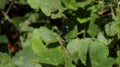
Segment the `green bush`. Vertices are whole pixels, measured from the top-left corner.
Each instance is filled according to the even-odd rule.
[[[119,67],[120,65],[120,5],[118,0],[64,0],[0,0],[0,54],[0,67]]]

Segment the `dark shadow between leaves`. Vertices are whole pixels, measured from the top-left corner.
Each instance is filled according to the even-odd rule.
[[[79,58],[77,64],[76,64],[73,62],[74,65],[76,65],[76,67],[87,67],[83,64],[82,63],[80,59]]]
[[[47,45],[47,48],[54,48],[60,46],[58,42],[54,42],[56,43],[51,43]]]
[[[49,64],[41,63],[42,67],[64,67],[64,65],[55,65]]]
[[[0,52],[4,53],[8,53],[8,48],[6,43],[0,43]]]
[[[109,57],[111,57],[116,58],[117,56],[117,50],[119,50],[120,48],[120,39],[115,39],[108,45],[109,53]]]
[[[87,53],[87,58],[86,62],[87,66],[85,67],[92,67],[92,65],[90,55],[88,50]]]

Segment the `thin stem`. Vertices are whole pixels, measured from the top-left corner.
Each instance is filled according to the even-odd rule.
[[[87,37],[86,36],[86,32],[85,29],[86,25],[84,23],[83,27],[84,26],[83,38]]]
[[[60,38],[58,36],[57,39],[62,48],[65,49],[64,45]]]
[[[64,44],[60,37],[57,37],[57,39],[59,43],[62,48],[64,53],[64,58],[65,64],[66,66],[67,61],[67,57],[72,55],[66,50],[66,47],[65,49]]]
[[[84,33],[86,31],[84,30],[80,31],[77,35],[80,35]]]
[[[12,21],[7,14],[3,11],[1,11],[6,20],[8,20],[9,22],[13,22]]]
[[[117,7],[119,10],[119,0],[115,0],[117,1]]]
[[[114,20],[116,21],[117,19],[114,13],[114,11],[111,3],[110,6],[112,14]]]
[[[13,0],[10,4],[10,5],[6,11],[5,13],[5,11],[1,11],[4,17],[5,17],[4,20],[8,20],[9,22],[13,22],[12,21],[8,15],[9,12],[12,7],[12,6],[14,3],[14,2]]]
[[[10,10],[11,9],[13,4],[14,4],[14,1],[12,1],[12,2],[8,8],[6,12],[6,14],[8,14]]]
[[[66,65],[67,58],[66,60],[66,53],[67,53],[63,43],[59,37],[57,37],[57,39],[59,43],[63,50],[64,56],[64,60]]]

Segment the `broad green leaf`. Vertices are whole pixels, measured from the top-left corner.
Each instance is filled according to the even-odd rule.
[[[108,37],[109,36],[114,36],[116,33],[116,26],[115,22],[111,22],[105,25],[105,31]]]
[[[101,14],[102,11],[106,8],[104,2],[100,4],[97,4],[88,8],[87,10],[89,10],[93,12],[98,12],[96,13]]]
[[[12,22],[17,26],[19,26],[19,24],[24,22],[24,18],[22,17],[14,17],[16,18],[12,18]]]
[[[78,7],[77,6],[76,0],[70,0],[68,5],[68,9],[69,8],[73,10],[77,10]]]
[[[104,44],[107,45],[109,44],[107,40],[101,31],[98,35],[97,39]]]
[[[28,4],[34,9],[39,9],[40,8],[40,4],[41,0],[27,0]]]
[[[30,46],[27,47],[23,49],[23,50],[18,53],[17,54],[13,59],[15,64],[18,66],[16,67],[43,67],[38,63],[38,59],[36,55],[34,55],[34,53],[31,48]]]
[[[0,36],[0,43],[8,43],[8,40],[6,36],[5,35],[1,35],[3,36]]]
[[[117,19],[115,23],[114,21],[115,25],[118,38],[120,38],[120,18],[119,17],[114,19]]]
[[[60,14],[58,16],[56,15],[56,18],[59,18],[61,15],[61,18],[63,14],[61,13],[65,10],[64,9],[60,1],[58,0],[46,0],[42,1],[44,0],[39,0],[40,4],[39,2],[40,8],[45,15],[47,16],[51,16],[52,14]],[[55,17],[54,16],[54,18],[55,18]]]
[[[75,39],[68,43],[68,44],[67,48],[70,53],[75,57],[77,58],[78,57],[73,55],[75,54],[76,56],[76,52],[77,53],[81,61],[84,65],[86,65],[86,61],[87,57],[88,47],[90,43],[92,40],[88,38],[84,39],[81,39],[81,40],[77,38],[78,39]]]
[[[32,37],[30,43],[31,41],[31,45],[33,50],[36,54],[38,54],[43,51],[47,49],[43,43],[43,42],[39,35],[40,35],[39,29],[35,29],[32,34]],[[42,50],[42,51],[41,52],[41,50]]]
[[[75,67],[72,63],[72,58],[71,57],[66,55],[65,67]]]
[[[32,32],[34,28],[29,26],[27,26],[31,23],[29,21],[25,21],[27,22],[21,23],[19,25],[19,31],[24,32]]]
[[[80,39],[76,38],[78,39],[74,39],[68,43],[67,48],[68,51],[72,54],[77,53],[75,52],[79,52],[80,46]]]
[[[83,8],[88,5],[92,3],[91,2],[94,0],[84,0],[77,3],[78,8],[79,7],[82,7]]]
[[[90,24],[87,32],[88,32],[89,35],[93,37],[93,36],[97,36],[99,32],[99,27],[95,24]]]
[[[48,44],[53,43],[58,41],[57,38],[58,37],[59,37],[57,34],[49,30],[48,28],[44,27],[40,27],[40,31],[39,29],[40,34],[37,35],[41,35],[40,36],[45,43]]]
[[[77,25],[75,25],[72,30],[67,33],[65,37],[66,39],[66,40],[70,41],[71,39],[75,39],[78,35],[78,29]]]
[[[87,31],[89,35],[93,37],[93,36],[97,36],[99,32],[99,26],[98,28],[97,24],[95,24],[96,19],[100,17],[96,14],[95,13],[91,13],[90,23]]]
[[[19,0],[18,2],[21,4],[27,4],[26,0]]]
[[[34,22],[36,22],[37,17],[38,19],[38,14],[36,13],[30,13],[25,16],[29,18],[27,20],[33,23]]]
[[[44,13],[48,16],[50,16],[52,12],[56,11],[56,10],[60,11],[58,10],[62,10],[63,7],[62,6],[59,0],[43,0],[45,1],[41,0],[40,0],[41,4],[40,2],[40,7],[43,12]]]
[[[100,64],[101,62],[105,60],[108,56],[109,51],[108,50],[107,46],[106,46],[100,42],[96,41],[94,41],[90,43],[89,50],[91,62],[93,66],[96,65]]]
[[[52,19],[61,18],[62,16],[66,16],[61,12],[60,11],[56,14],[52,14],[51,17]]]
[[[53,33],[52,35],[52,32],[46,28],[44,27],[39,28],[41,29],[35,29],[32,34],[31,38],[31,42],[32,48],[36,55],[37,55],[38,59],[39,62],[42,63],[48,64],[57,65],[63,62],[63,53],[61,48],[59,47],[47,49],[43,43],[40,37],[42,36],[43,37],[42,35],[44,34],[45,37],[46,35],[45,39],[48,35],[48,38],[51,37],[49,38],[53,38],[51,36],[55,37]],[[52,42],[50,41],[49,40],[49,39],[46,41],[48,42]]]
[[[116,60],[119,65],[120,65],[120,51],[117,51],[117,56],[118,56]]]
[[[89,21],[90,19],[90,17],[86,17],[88,18],[77,18],[77,21],[82,24],[83,23],[85,23]]]
[[[85,66],[86,64],[87,57],[88,49],[89,45],[90,45],[92,40],[89,38],[84,38],[86,39],[82,39],[80,40],[79,53],[79,57],[81,61]]]
[[[102,62],[92,67],[113,67],[111,66],[115,63],[115,59],[113,58],[105,58]]]
[[[21,37],[21,43],[23,47],[23,50],[26,46],[27,47],[31,45],[31,43],[30,39],[26,39],[25,41],[24,37],[25,36]],[[28,36],[29,38],[29,35]]]
[[[0,9],[4,9],[6,2],[6,0],[0,0]]]
[[[9,55],[8,57],[8,55],[4,53],[0,53],[0,67],[16,67],[14,63],[10,57]]]
[[[31,39],[31,43],[33,51],[37,54],[41,52],[40,50],[42,49],[43,51],[46,50],[46,49],[43,43],[41,38],[39,37],[34,37]]]
[[[76,0],[61,0],[61,2],[63,2],[68,9],[77,10],[78,9],[77,5]]]
[[[39,53],[38,58],[39,62],[42,63],[55,65],[59,65],[59,64],[63,63],[64,59],[63,56],[64,58],[63,53],[63,52],[61,48],[62,47],[58,47],[50,49],[49,49],[45,51],[40,50],[43,52]]]
[[[61,0],[43,0],[45,1],[41,0],[33,0],[35,1],[31,0],[27,0],[28,3],[32,8],[37,9],[41,9],[43,13],[47,16],[51,16],[51,18],[56,19],[54,18],[59,18],[63,16],[64,16],[63,11],[65,10],[60,1]]]

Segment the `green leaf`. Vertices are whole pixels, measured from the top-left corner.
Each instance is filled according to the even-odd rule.
[[[75,59],[77,58],[77,56],[75,56],[77,52],[78,55],[80,59],[83,64],[86,65],[87,53],[88,52],[88,47],[90,43],[93,40],[89,39],[90,38],[82,39],[81,40],[77,38],[77,39],[73,39],[71,42],[69,42],[67,48],[70,54],[71,52],[72,56],[76,57]],[[75,54],[75,55],[74,55]]]
[[[108,50],[107,46],[106,46],[100,42],[96,41],[94,41],[90,43],[89,50],[91,62],[93,66],[96,65],[100,64],[101,62],[105,60],[108,56],[109,51]]]
[[[66,55],[66,62],[65,60],[66,64],[65,62],[65,67],[75,67],[72,63],[72,58],[71,57]]]
[[[97,36],[99,32],[99,27],[95,24],[90,24],[87,32],[88,32],[89,35],[93,37],[93,36]]]
[[[78,9],[77,5],[76,0],[61,0],[65,5],[68,9],[77,10]]]
[[[116,23],[115,22],[111,22],[105,25],[105,31],[108,36],[114,36],[116,33]]]
[[[45,43],[47,44],[54,43],[58,41],[57,38],[58,37],[59,37],[57,34],[49,30],[48,28],[44,27],[40,27],[40,31],[39,29],[40,34],[37,35],[41,35],[40,36]]]
[[[37,10],[40,8],[40,4],[41,0],[33,0],[35,1],[31,0],[27,0],[28,4],[34,9],[38,9]]]
[[[33,23],[34,22],[36,22],[36,20],[38,17],[38,13],[29,13],[25,16],[29,18],[27,20]]]
[[[105,37],[101,31],[98,35],[97,39],[104,44],[107,45],[109,44],[107,39]]]
[[[65,37],[67,41],[71,41],[69,40],[74,39],[78,36],[78,29],[77,25],[75,25],[72,30],[71,30],[67,33]]]
[[[120,18],[118,18],[115,23],[116,27],[116,30],[118,38],[120,38]]]
[[[5,35],[1,35],[3,36],[0,36],[0,43],[8,43],[8,40],[6,36]]]
[[[50,17],[54,19],[57,18],[62,18],[60,17],[64,16],[63,11],[65,10],[60,1],[58,0],[43,0],[45,1],[41,0],[33,0],[35,1],[31,0],[27,0],[29,5],[34,9],[39,9],[39,7],[46,16],[52,16]]]
[[[117,56],[118,56],[116,60],[119,65],[120,65],[120,51],[117,51]]]
[[[19,0],[18,2],[21,4],[27,4],[26,0]]]
[[[59,11],[57,14],[53,13],[52,12],[51,16],[52,19],[61,18],[62,16],[66,16],[61,12]]]
[[[89,35],[93,37],[93,36],[97,36],[99,32],[99,28],[97,24],[95,24],[96,19],[100,17],[96,14],[95,13],[91,13],[90,23],[87,31]]]
[[[89,45],[90,45],[92,40],[89,38],[84,38],[86,39],[82,39],[80,40],[80,44],[79,48],[80,46],[79,51],[79,57],[81,61],[85,66],[86,64],[87,57],[88,49]]]
[[[113,67],[111,66],[115,63],[115,59],[111,58],[107,58],[102,61],[102,62],[95,66],[93,67]]]
[[[27,22],[21,23],[19,25],[19,30],[22,32],[32,32],[34,28],[29,26],[28,26],[30,22],[29,21],[25,21]]]
[[[57,65],[58,65],[58,64],[63,62],[63,55],[62,51],[60,47],[53,48],[51,49],[47,49],[43,43],[40,37],[41,36],[47,38],[48,37],[49,38],[49,36],[52,40],[50,40],[48,39],[47,40],[45,39],[42,40],[45,40],[47,42],[52,42],[51,41],[53,42],[54,39],[57,40],[54,38],[52,39],[53,38],[51,37],[55,37],[53,33],[45,27],[41,27],[40,29],[35,29],[32,34],[31,42],[32,48],[35,53],[37,56],[40,63],[50,64]]]
[[[39,29],[34,29],[34,31],[33,31],[31,40],[30,40],[33,51],[37,54],[38,54],[43,51],[47,49],[43,43],[43,42],[39,35],[40,35]],[[42,51],[41,52],[41,50],[42,50]]]
[[[34,55],[34,53],[31,48],[30,46],[27,47],[23,49],[23,50],[18,53],[17,54],[13,59],[15,64],[18,66],[16,67],[43,67],[38,63],[38,59],[36,55]]]
[[[16,18],[12,18],[12,22],[17,26],[21,25],[19,24],[22,23],[24,22],[24,18],[22,17],[14,17]]]
[[[0,9],[4,9],[6,2],[6,0],[0,0]]]
[[[77,18],[77,21],[82,24],[83,23],[85,23],[89,21],[90,19],[90,17],[86,17],[88,18]]]
[[[56,11],[57,10],[61,10],[63,8],[59,0],[46,0],[42,1],[44,0],[40,0],[41,3],[40,4],[41,9],[43,12],[44,13],[48,16],[50,16],[52,12]]]
[[[79,52],[80,46],[79,48],[80,44],[80,39],[76,38],[78,39],[74,39],[68,43],[67,48],[70,53],[73,54],[77,52]]]
[[[78,7],[77,6],[76,0],[70,0],[68,5],[68,9],[69,8],[73,10],[77,10]]]
[[[64,9],[60,1],[58,0],[43,0],[45,1],[41,0],[40,0],[41,4],[40,2],[40,7],[43,12],[45,15],[50,16],[51,14],[55,14],[61,13],[65,10]],[[57,10],[57,13],[56,12]],[[54,12],[55,12],[56,13],[54,13]]]
[[[62,47],[59,47],[55,48],[49,49],[45,51],[40,50],[43,52],[39,53],[38,58],[39,62],[42,63],[55,65],[59,65],[59,64],[63,63],[64,59],[63,58],[63,52],[61,48]]]
[[[77,3],[78,8],[79,7],[82,7],[83,8],[88,5],[92,3],[91,2],[94,0],[84,0]]]
[[[9,55],[8,57],[8,55],[4,53],[0,53],[0,67],[16,67],[14,63],[10,57]]]
[[[51,40],[47,39],[48,40],[46,41],[47,40],[45,39],[42,40],[45,40],[46,43],[47,41],[47,43],[52,41],[52,43],[54,39],[57,40],[54,38],[52,39],[53,38],[51,37],[55,37],[52,31],[48,30],[46,27],[42,27],[39,29],[35,29],[32,34],[31,36],[31,40],[30,38],[31,42],[32,48],[36,55],[37,55],[38,59],[39,62],[42,63],[48,64],[57,65],[63,62],[63,53],[61,48],[60,47],[50,48],[52,49],[47,49],[43,43],[41,38],[40,37],[50,38],[53,40]]]

